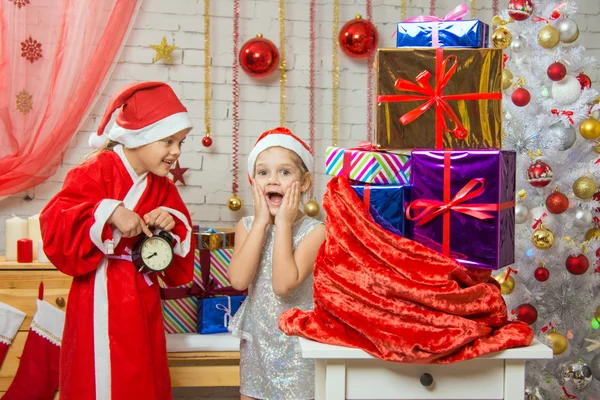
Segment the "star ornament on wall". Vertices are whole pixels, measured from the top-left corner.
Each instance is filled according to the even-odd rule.
[[[168,172],[173,175],[173,182],[176,183],[179,181],[184,185],[186,185],[183,175],[189,168],[181,168],[178,160],[176,163],[174,167]]]
[[[160,44],[150,44],[150,47],[156,51],[156,55],[153,60],[154,63],[164,58],[168,63],[172,63],[171,53],[179,47],[175,46],[171,46],[167,44],[166,36],[163,36]]]

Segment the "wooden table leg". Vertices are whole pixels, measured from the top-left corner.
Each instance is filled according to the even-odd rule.
[[[345,400],[346,372],[346,364],[344,359],[332,359],[330,360],[326,360],[326,386],[325,390],[326,400]]]
[[[314,400],[326,400],[325,394],[326,392],[326,371],[327,361],[323,359],[316,359],[315,362],[315,387]]]
[[[505,360],[504,381],[504,400],[522,400],[525,392],[525,360]]]

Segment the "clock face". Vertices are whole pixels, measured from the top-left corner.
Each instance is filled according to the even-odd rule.
[[[150,269],[154,271],[161,271],[167,268],[171,264],[173,257],[172,249],[169,243],[161,237],[157,236],[154,236],[147,239],[142,246],[141,251],[141,257],[145,265]]]

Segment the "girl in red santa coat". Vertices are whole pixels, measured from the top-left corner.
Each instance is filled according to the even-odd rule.
[[[313,308],[313,265],[319,249],[325,238],[325,228],[322,223],[303,214],[299,209],[300,199],[309,189],[312,183],[310,168],[313,164],[313,157],[307,145],[286,128],[277,128],[261,134],[249,156],[248,169],[252,184],[255,212],[254,216],[243,218],[237,226],[234,253],[228,272],[233,288],[240,290],[248,289],[248,297],[232,320],[230,330],[242,339],[240,350],[241,399],[281,400],[314,399],[314,361],[302,358],[296,338],[287,336],[278,329],[279,315],[290,308],[309,310]]]
[[[173,239],[174,261],[161,277],[170,287],[185,284],[193,279],[193,252],[191,248],[191,218],[173,182],[167,178],[170,169],[180,155],[182,144],[192,125],[185,108],[167,83],[147,82],[127,85],[112,97],[97,132],[90,137],[90,146],[104,148],[92,158],[74,168],[68,173],[61,191],[50,200],[40,216],[45,253],[53,264],[62,272],[73,277],[66,314],[60,360],[59,386],[61,400],[129,400],[133,399],[156,400],[171,399],[171,391],[158,283],[156,273],[139,272],[132,262],[130,252],[140,234],[151,235],[161,230],[169,231]],[[113,112],[121,109],[112,128],[105,130]]]

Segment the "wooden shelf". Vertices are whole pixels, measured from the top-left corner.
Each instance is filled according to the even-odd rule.
[[[39,262],[35,261],[31,263],[19,263],[16,261],[6,261],[5,256],[0,254],[0,270],[54,270],[56,269],[53,264],[49,263]]]

